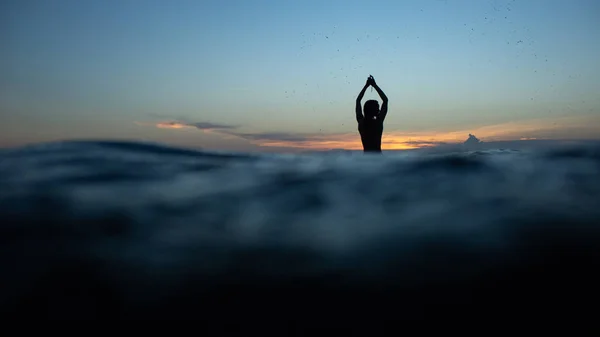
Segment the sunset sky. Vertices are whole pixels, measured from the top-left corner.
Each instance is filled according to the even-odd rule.
[[[0,3],[0,148],[37,142],[76,139],[111,139],[151,141],[181,146],[238,151],[283,151],[361,148],[354,113],[355,98],[371,73],[389,98],[389,112],[385,124],[382,149],[405,149],[447,142],[463,142],[471,132],[483,141],[530,139],[600,139],[600,0],[491,0],[339,1],[161,0],[7,0]],[[364,100],[378,98],[376,91],[367,90]]]

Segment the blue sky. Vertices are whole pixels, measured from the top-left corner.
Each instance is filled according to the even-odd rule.
[[[14,146],[32,142],[82,138],[147,140],[186,146],[242,151],[260,151],[361,146],[354,118],[354,99],[371,73],[391,100],[384,136],[383,148],[403,148],[408,140],[460,142],[472,132],[483,140],[534,138],[597,138],[600,130],[600,43],[600,3],[592,0],[505,0],[354,1],[157,1],[153,0],[57,1],[10,0],[0,3],[0,123],[0,146]],[[377,98],[369,89],[364,99]]]

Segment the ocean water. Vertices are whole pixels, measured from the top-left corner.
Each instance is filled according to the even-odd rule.
[[[232,323],[242,320],[257,328],[282,332],[283,326],[347,326],[375,333],[387,323],[407,318],[478,317],[527,318],[540,314],[545,320],[570,315],[584,322],[593,322],[598,301],[600,254],[600,146],[554,147],[540,151],[500,149],[443,153],[418,152],[385,152],[379,156],[353,152],[306,154],[232,154],[200,151],[143,143],[106,141],[39,144],[0,152],[0,268],[2,279],[0,302],[3,317],[49,319],[185,319]]]

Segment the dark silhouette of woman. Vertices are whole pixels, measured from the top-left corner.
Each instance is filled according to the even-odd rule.
[[[363,146],[364,152],[381,152],[381,141],[383,130],[383,123],[387,114],[388,106],[388,98],[379,87],[374,80],[373,76],[369,76],[365,85],[357,97],[355,111],[358,124],[358,128]],[[378,100],[369,100],[364,103],[364,117],[361,108],[361,101],[366,90],[370,85],[376,90],[383,102],[380,110]]]

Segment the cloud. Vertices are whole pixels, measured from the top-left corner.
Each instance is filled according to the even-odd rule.
[[[289,133],[243,133],[229,132],[229,134],[235,135],[241,138],[252,141],[267,142],[305,142],[317,139],[319,138],[319,135],[313,134]]]
[[[469,133],[468,139],[462,144],[467,145],[476,145],[481,143],[480,139],[475,136],[476,135],[470,134]]]
[[[189,123],[185,125],[189,126],[194,127],[198,129],[205,130],[209,130],[220,129],[218,130],[225,129],[233,129],[237,128],[237,126],[218,124],[217,124],[206,122],[199,122],[197,123]]]
[[[160,122],[156,124],[156,127],[160,128],[179,129],[183,128],[190,127],[189,125],[176,122]]]
[[[524,138],[549,138],[553,139],[562,138],[588,138],[592,135],[597,135],[600,130],[600,116],[580,115],[578,116],[570,116],[539,119],[534,119],[496,124],[477,127],[469,131],[469,133],[476,133],[486,140],[492,140],[496,141],[503,140],[512,140]]]
[[[320,149],[329,149],[335,147],[342,147],[356,149],[362,148],[360,141],[352,134],[333,134],[311,133],[273,132],[251,133],[234,131],[238,128],[237,126],[204,122],[165,121],[156,123],[149,123],[135,122],[135,124],[142,126],[152,126],[165,129],[174,129],[195,128],[207,132],[212,132],[218,134],[223,137],[233,137],[243,139],[255,145],[263,147],[284,147],[289,148]]]
[[[237,126],[218,124],[207,122],[197,122],[193,123],[180,121],[163,121],[161,122],[153,123],[133,122],[136,124],[142,126],[147,126],[151,125],[158,128],[169,129],[175,129],[194,128],[205,131],[224,130],[233,129],[237,128]]]

